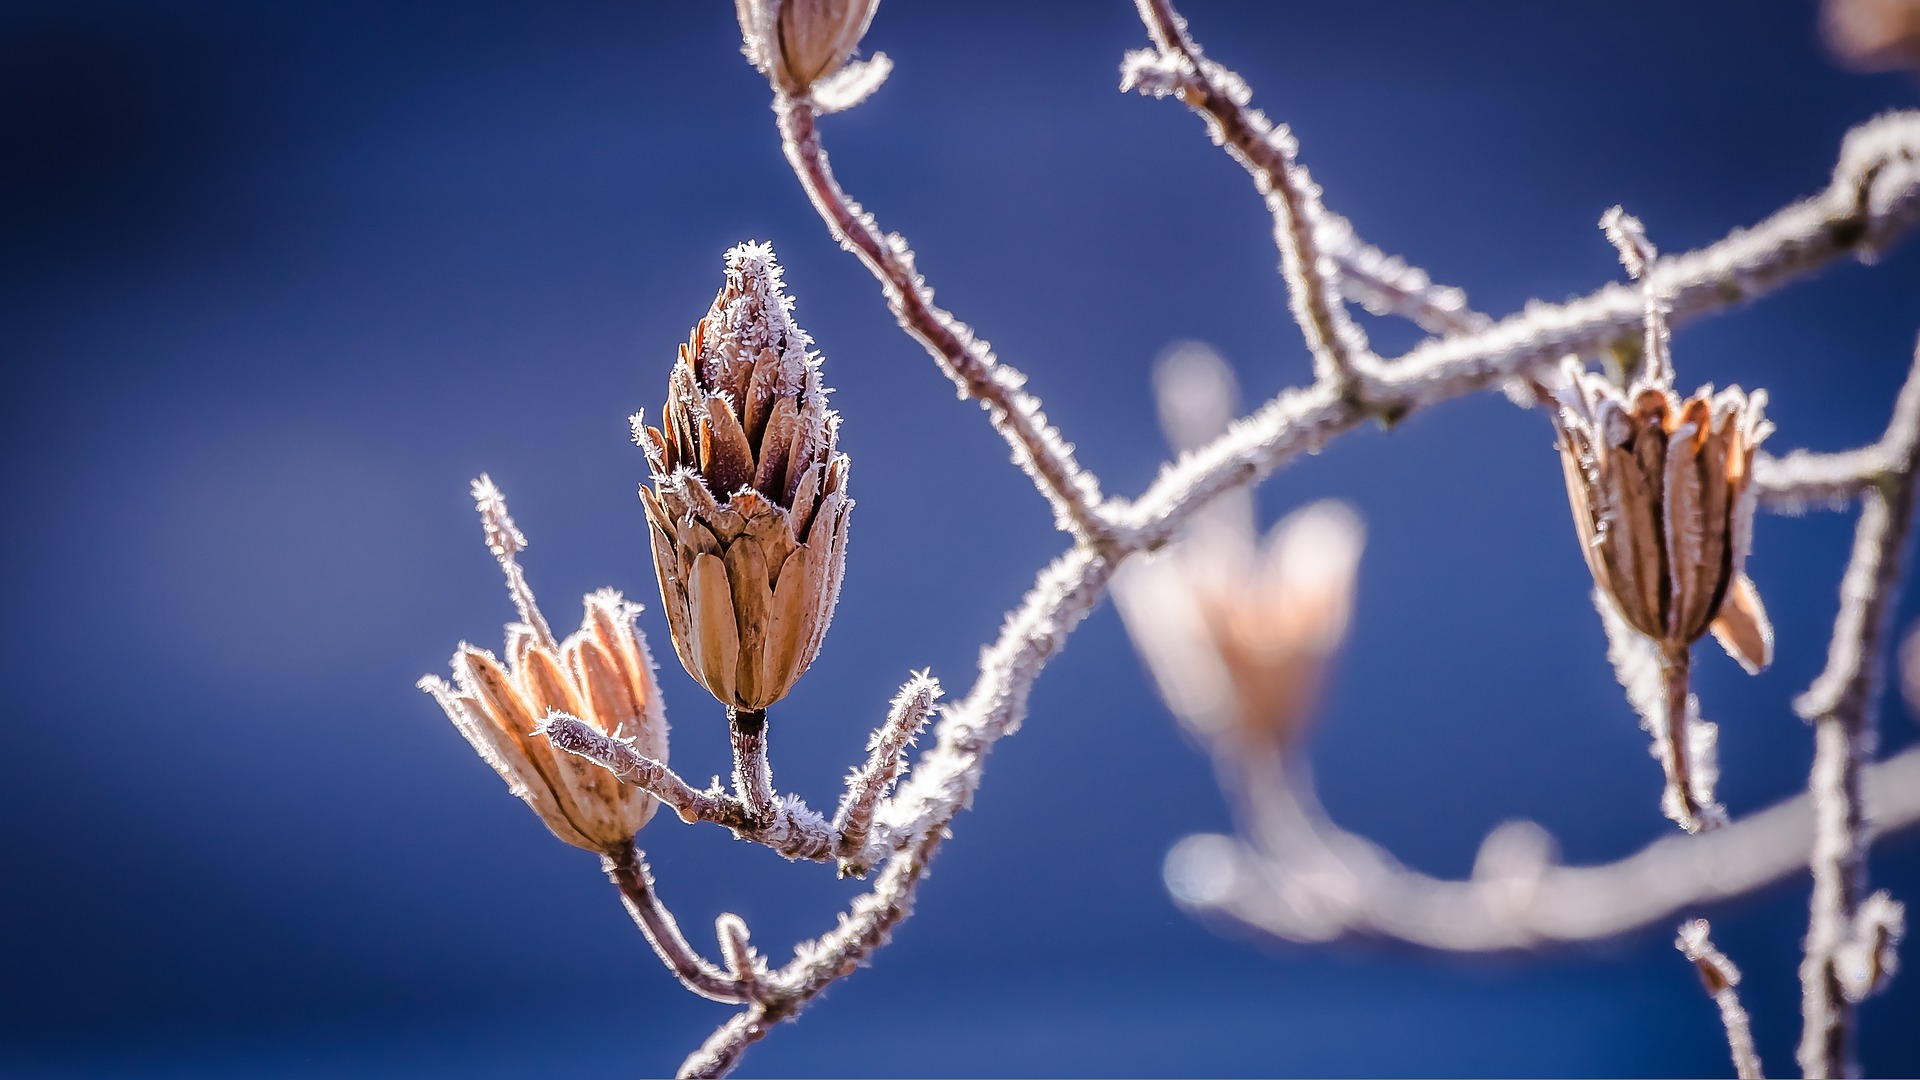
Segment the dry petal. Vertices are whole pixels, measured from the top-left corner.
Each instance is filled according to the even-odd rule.
[[[1744,573],[1735,577],[1711,626],[1713,634],[1730,656],[1737,660],[1748,673],[1757,674],[1771,663],[1773,649],[1774,633],[1756,587]]]

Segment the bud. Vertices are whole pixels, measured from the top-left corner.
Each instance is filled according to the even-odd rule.
[[[879,0],[736,0],[736,9],[744,40],[744,50],[751,62],[790,95],[806,96],[816,82],[841,70],[860,43],[877,8]]]
[[[1755,505],[1750,486],[1754,450],[1773,428],[1763,417],[1765,391],[1748,395],[1735,386],[1716,394],[1709,385],[1684,402],[1671,390],[1671,369],[1654,365],[1623,392],[1605,378],[1568,361],[1561,386],[1550,392],[1572,512],[1586,561],[1596,583],[1631,627],[1671,652],[1683,651],[1710,629],[1730,655],[1753,673],[1770,663],[1774,635],[1756,589],[1744,572]]]
[[[678,656],[689,673],[722,703],[742,711],[760,711],[784,696],[817,655],[838,598],[851,502],[846,493],[849,459],[835,450],[839,417],[829,409],[812,340],[790,318],[791,301],[782,290],[782,274],[769,245],[748,243],[726,253],[726,284],[679,353],[659,429],[634,416],[635,437],[647,454],[654,486],[641,489],[663,603]]]
[[[654,813],[656,800],[588,760],[556,751],[537,730],[550,714],[568,713],[612,737],[632,740],[635,750],[664,764],[667,759],[667,729],[650,655],[633,621],[641,609],[612,588],[587,595],[581,630],[556,643],[526,588],[515,557],[526,541],[516,528],[497,489],[485,475],[473,484],[489,543],[506,573],[523,621],[507,625],[504,664],[490,652],[462,642],[452,660],[454,684],[430,675],[420,681],[482,758],[506,780],[512,793],[529,804],[560,840],[602,854],[622,848]]]
[[[1245,746],[1283,748],[1302,735],[1318,699],[1323,677],[1348,628],[1363,530],[1359,520],[1346,505],[1329,500],[1292,513],[1271,531],[1263,552],[1197,535],[1148,562],[1130,565],[1115,584],[1118,607],[1137,648],[1173,711],[1197,734],[1210,741],[1225,737]]]

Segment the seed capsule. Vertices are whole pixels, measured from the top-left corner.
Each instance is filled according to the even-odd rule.
[[[587,850],[605,853],[621,849],[653,814],[657,802],[638,788],[626,786],[605,769],[585,759],[556,751],[536,729],[552,713],[566,713],[615,738],[631,739],[637,751],[664,764],[668,757],[668,731],[648,649],[633,620],[642,608],[607,588],[587,595],[581,629],[557,643],[535,604],[515,558],[525,544],[493,482],[483,475],[473,486],[489,545],[502,565],[523,621],[507,626],[504,663],[489,651],[462,643],[452,658],[453,684],[433,675],[420,681],[482,758],[506,780],[512,793],[527,802],[560,839]]]
[[[647,427],[635,416],[635,435],[648,457],[654,485],[640,490],[650,527],[656,572],[676,652],[687,670],[724,705],[744,711],[762,710],[785,695],[818,653],[837,600],[843,571],[849,511],[847,456],[836,451],[838,415],[829,409],[812,340],[791,320],[791,301],[782,291],[782,273],[769,246],[749,243],[727,252],[725,285],[680,352],[672,373],[661,427]]]
[[[1641,379],[1623,392],[1605,378],[1568,363],[1561,388],[1551,394],[1570,503],[1583,553],[1594,579],[1628,624],[1669,651],[1685,649],[1710,630],[1725,649],[1751,673],[1770,663],[1774,635],[1756,589],[1744,572],[1755,508],[1750,486],[1754,450],[1773,428],[1763,417],[1765,391],[1746,394],[1736,386],[1715,394],[1709,386],[1682,402],[1670,387],[1670,379]]]
[[[749,59],[782,89],[798,97],[808,94],[814,83],[842,69],[860,43],[877,8],[879,0],[736,0],[736,10]]]

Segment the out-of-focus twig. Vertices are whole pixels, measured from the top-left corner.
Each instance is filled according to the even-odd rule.
[[[1753,1040],[1749,1016],[1739,1000],[1737,987],[1741,979],[1740,971],[1710,940],[1710,924],[1705,919],[1696,919],[1682,925],[1675,946],[1696,968],[1708,993],[1720,1011],[1736,1073],[1740,1080],[1761,1080],[1765,1075]]]
[[[1903,555],[1915,506],[1916,463],[1920,456],[1920,351],[1916,351],[1914,366],[1896,402],[1891,422],[1879,445],[1887,460],[1887,470],[1864,495],[1853,552],[1841,582],[1841,602],[1825,670],[1794,707],[1814,725],[1815,756],[1808,786],[1815,810],[1812,901],[1802,977],[1804,1030],[1797,1057],[1806,1077],[1854,1074],[1850,1033],[1853,1001],[1839,955],[1858,932],[1857,922],[1865,888],[1868,837],[1862,795],[1862,777],[1877,743],[1875,723],[1887,651],[1888,625],[1899,594]]]

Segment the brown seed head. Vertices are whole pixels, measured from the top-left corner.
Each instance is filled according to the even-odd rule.
[[[780,88],[796,96],[806,96],[816,82],[842,69],[860,43],[877,8],[879,0],[735,0],[747,57]]]
[[[1569,360],[1559,386],[1550,391],[1570,503],[1586,561],[1596,582],[1631,627],[1669,649],[1685,649],[1711,629],[1730,654],[1751,672],[1771,662],[1772,631],[1755,588],[1744,572],[1755,508],[1750,485],[1755,448],[1773,429],[1763,417],[1765,394],[1732,387],[1715,394],[1709,386],[1683,401],[1672,390],[1665,371],[1637,381],[1625,391]]]
[[[727,252],[726,284],[681,350],[671,376],[661,427],[647,427],[635,416],[636,439],[647,453],[654,486],[641,490],[651,532],[656,571],[676,651],[686,669],[722,703],[743,710],[761,710],[784,696],[817,655],[839,594],[851,500],[846,495],[849,459],[836,451],[838,416],[828,408],[817,356],[810,352],[811,339],[793,323],[779,268],[767,244],[743,244]]]
[[[491,652],[462,643],[452,659],[453,684],[432,675],[420,681],[478,753],[506,780],[512,793],[527,802],[559,838],[581,848],[602,853],[620,849],[654,813],[656,800],[586,759],[555,751],[538,729],[554,713],[568,714],[615,738],[629,739],[640,753],[664,763],[668,753],[668,730],[649,652],[633,621],[641,608],[610,588],[587,595],[581,629],[557,643],[533,605],[513,558],[526,541],[513,526],[497,489],[484,477],[474,485],[490,542],[526,615],[535,618],[507,626],[504,663]],[[513,544],[495,544],[500,536],[512,536]]]

